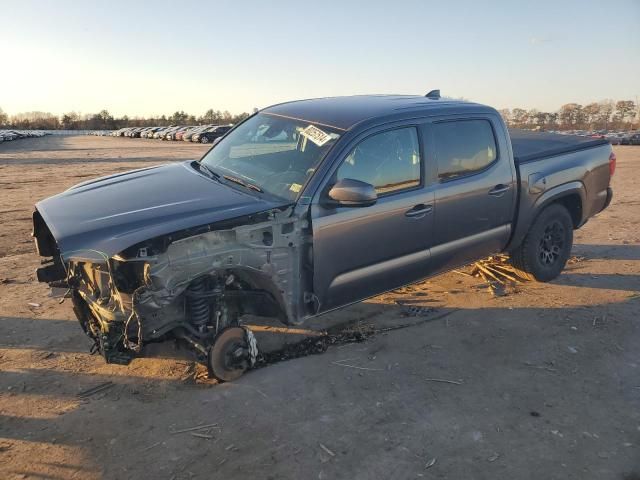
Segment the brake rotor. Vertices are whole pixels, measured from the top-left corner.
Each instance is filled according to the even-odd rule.
[[[214,377],[221,381],[232,381],[238,379],[247,370],[252,366],[255,361],[253,353],[254,345],[252,345],[251,339],[244,328],[238,327],[231,327],[222,331],[216,338],[213,344],[209,349],[207,361],[210,372]]]

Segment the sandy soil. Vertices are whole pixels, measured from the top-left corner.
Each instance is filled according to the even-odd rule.
[[[615,147],[619,167],[614,180],[615,198],[612,206],[576,233],[575,258],[561,277],[550,284],[522,284],[508,296],[494,298],[474,279],[452,273],[370,300],[316,320],[316,326],[352,321],[379,326],[413,323],[409,327],[374,336],[365,342],[330,348],[327,353],[283,362],[248,373],[237,382],[220,385],[194,383],[192,362],[166,352],[133,361],[128,367],[108,365],[88,352],[89,340],[82,334],[68,303],[58,304],[32,274],[38,263],[30,237],[32,203],[92,177],[173,160],[199,158],[207,147],[192,144],[94,137],[44,138],[0,144],[0,354],[0,478],[103,479],[153,478],[164,479],[244,478],[277,479],[465,478],[640,479],[640,194],[640,147]],[[399,303],[425,307],[422,317],[409,317]],[[77,395],[104,382],[112,382],[93,395]],[[177,431],[203,425],[210,427],[181,433]]]

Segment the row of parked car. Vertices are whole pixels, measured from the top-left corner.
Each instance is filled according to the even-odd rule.
[[[43,132],[39,131],[23,130],[0,130],[0,143],[26,138],[35,138],[44,136],[50,134]]]
[[[604,138],[608,139],[612,145],[640,145],[640,133],[636,132],[617,132],[615,133],[610,133],[604,134]]]
[[[551,132],[554,133],[574,135],[597,138],[605,138],[613,145],[640,145],[640,132],[636,131],[618,132],[613,132],[606,130],[598,130],[594,131],[582,130],[571,130],[569,131],[563,131]]]
[[[185,126],[173,125],[165,127],[128,127],[112,132],[111,136],[136,138],[159,139],[169,141],[183,141],[201,143],[205,144],[214,142],[218,138],[222,136],[232,128],[232,125],[215,125]]]

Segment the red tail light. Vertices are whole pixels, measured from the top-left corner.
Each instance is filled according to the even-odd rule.
[[[610,178],[614,175],[616,167],[616,156],[614,152],[611,152],[610,156],[609,157],[609,166]]]

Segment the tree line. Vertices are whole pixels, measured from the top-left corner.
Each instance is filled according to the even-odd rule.
[[[177,111],[169,116],[164,115],[157,117],[130,117],[126,115],[119,117],[114,117],[106,109],[94,114],[82,114],[75,112],[70,112],[60,116],[54,115],[50,113],[37,111],[21,113],[9,116],[0,107],[0,128],[51,130],[113,130],[126,127],[167,126],[171,125],[228,124],[235,124],[248,117],[250,113],[232,114],[227,111],[210,109],[200,116],[188,114],[183,111]]]
[[[521,108],[505,109],[499,111],[505,121],[510,127],[532,129],[559,130],[630,130],[638,127],[636,120],[640,120],[640,106],[631,100],[623,100],[615,102],[611,100],[591,103],[583,106],[577,103],[570,103],[563,105],[556,112],[546,112],[535,109],[526,110]]]
[[[235,124],[248,117],[249,113],[243,113],[234,115],[229,112],[211,109],[207,110],[204,115],[197,117],[179,110],[169,116],[163,115],[159,117],[114,117],[106,110],[93,114],[82,114],[75,112],[70,112],[60,116],[38,111],[22,113],[9,116],[0,108],[0,127],[7,128],[53,130],[61,129],[70,130],[110,130],[126,127],[213,124]],[[588,104],[584,106],[576,103],[569,103],[561,106],[559,110],[552,112],[540,111],[536,109],[527,110],[522,108],[504,109],[499,111],[508,125],[515,128],[555,130],[628,130],[637,128],[640,120],[640,106],[631,100],[605,100]]]

